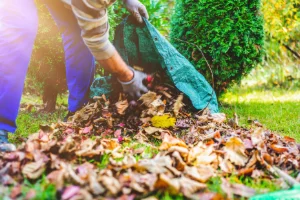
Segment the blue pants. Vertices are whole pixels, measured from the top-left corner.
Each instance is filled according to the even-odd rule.
[[[38,21],[37,11],[33,0],[0,0],[0,90],[0,130],[2,129],[11,132],[15,132],[16,128],[16,122],[26,74],[30,59],[35,38],[37,33]],[[87,102],[89,89],[90,85],[93,80],[95,68],[95,62],[93,57],[89,50],[85,45],[81,37],[81,32],[76,20],[71,10],[66,9],[62,3],[58,0],[44,0],[47,5],[50,12],[62,34],[65,56],[68,88],[69,90],[69,109],[72,113],[77,110]]]

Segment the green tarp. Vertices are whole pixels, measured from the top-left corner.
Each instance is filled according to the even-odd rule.
[[[153,73],[159,71],[164,71],[177,88],[189,98],[196,109],[201,110],[208,107],[212,113],[218,112],[218,105],[216,96],[214,91],[210,85],[206,80],[185,57],[180,54],[148,21],[144,19],[145,23],[144,25],[138,25],[128,16],[116,29],[114,44],[117,50],[126,63],[130,66],[138,66],[143,67],[146,73]],[[100,86],[99,81],[103,81],[103,77],[95,81],[91,88],[91,96],[99,96]],[[107,87],[105,90],[110,91]]]

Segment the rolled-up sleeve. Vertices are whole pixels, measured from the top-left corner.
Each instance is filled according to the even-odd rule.
[[[71,6],[72,10],[78,21],[78,23],[81,29],[81,34],[84,41],[87,46],[96,59],[97,60],[102,60],[110,58],[116,50],[112,44],[109,40],[109,32],[108,15],[107,8],[115,1],[111,0],[71,0]]]

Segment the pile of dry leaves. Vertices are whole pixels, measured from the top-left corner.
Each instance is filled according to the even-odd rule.
[[[30,136],[26,143],[22,144],[16,152],[0,154],[0,180],[2,189],[6,187],[14,188],[9,196],[13,199],[20,195],[20,185],[25,179],[33,181],[41,178],[44,173],[48,180],[56,186],[59,198],[64,200],[87,199],[133,199],[137,198],[146,199],[156,199],[152,195],[159,191],[167,191],[171,194],[183,194],[186,198],[195,199],[222,199],[223,197],[208,191],[206,182],[213,177],[222,177],[222,188],[229,198],[233,196],[248,197],[255,195],[256,191],[241,184],[232,184],[225,178],[230,174],[249,176],[256,178],[264,177],[283,183],[277,177],[274,170],[275,166],[287,172],[300,171],[300,154],[294,139],[287,137],[283,137],[263,128],[259,123],[254,123],[251,129],[240,128],[235,120],[227,120],[224,114],[211,114],[206,110],[199,112],[192,112],[188,106],[189,102],[184,100],[183,95],[164,87],[157,87],[155,91],[143,95],[138,102],[129,102],[122,94],[117,102],[101,97],[95,97],[94,101],[79,111],[66,123],[61,122],[47,126],[42,126],[40,131]],[[107,166],[99,167],[105,155],[108,159]],[[147,148],[155,149],[155,155],[145,153]],[[35,197],[35,191],[28,192],[27,199]]]

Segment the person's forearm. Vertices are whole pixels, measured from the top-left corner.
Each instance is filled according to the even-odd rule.
[[[133,79],[134,74],[133,73],[118,53],[116,50],[112,57],[109,58],[104,60],[97,60],[100,64],[102,66],[107,70],[112,73],[115,74],[120,81],[127,82]]]

